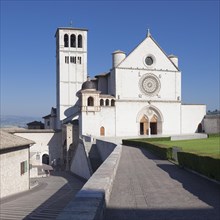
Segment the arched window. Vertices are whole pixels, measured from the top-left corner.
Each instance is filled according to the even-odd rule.
[[[64,37],[64,47],[69,47],[69,38],[68,34],[65,34]]]
[[[107,98],[105,101],[105,105],[108,106],[109,106],[109,100]]]
[[[112,99],[111,102],[111,106],[115,106],[115,100]]]
[[[100,101],[100,106],[104,106],[104,100],[102,98]]]
[[[89,97],[87,101],[87,105],[90,106],[94,106],[94,98],[93,97]]]
[[[78,35],[78,48],[82,48],[83,44],[82,46],[82,35]]]
[[[72,47],[76,47],[76,38],[75,34],[72,34],[71,37],[71,42],[70,46]]]

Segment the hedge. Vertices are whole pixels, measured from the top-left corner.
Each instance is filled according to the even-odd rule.
[[[126,140],[122,140],[123,145],[138,147],[141,147],[146,149],[150,151],[156,155],[163,159],[171,159],[172,157],[172,148],[167,148],[160,145],[156,145],[148,142],[143,141],[143,139],[130,139]],[[148,140],[147,138],[146,140]]]
[[[208,134],[208,138],[215,137],[220,137],[220,133],[215,133],[211,134]]]
[[[178,161],[179,165],[190,169],[202,174],[210,178],[220,181],[220,159],[207,156],[200,155],[186,152],[179,152],[177,153],[178,157]]]

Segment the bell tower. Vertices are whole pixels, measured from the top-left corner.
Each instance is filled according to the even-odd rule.
[[[86,81],[87,75],[87,35],[88,29],[75,28],[69,27],[71,28],[58,28],[55,35],[56,39],[56,94],[57,116],[57,128],[60,128],[62,120],[73,115],[77,113],[79,109],[78,100],[77,93],[81,88],[84,81]]]

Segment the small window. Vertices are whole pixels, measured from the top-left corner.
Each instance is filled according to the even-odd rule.
[[[104,106],[104,100],[102,98],[100,101],[100,106]]]
[[[93,97],[89,97],[87,101],[87,105],[90,106],[94,106],[94,98]]]
[[[67,56],[65,56],[65,63],[69,63],[69,57]]]
[[[20,170],[21,172],[20,171],[21,175],[22,175],[27,172],[27,161],[24,161],[20,163]]]
[[[50,121],[47,121],[47,126],[50,126]]]
[[[78,63],[81,64],[81,57],[78,57]]]
[[[76,57],[71,56],[70,59],[70,63],[76,63]]]
[[[108,106],[109,106],[109,100],[107,98],[105,101],[105,105]]]
[[[153,64],[153,58],[149,56],[147,58],[146,56],[145,63],[149,66]]]
[[[111,102],[111,106],[115,106],[115,100],[112,99]]]
[[[64,36],[64,47],[69,47],[69,37],[66,33]]]
[[[70,42],[71,47],[76,47],[76,38],[75,34],[72,34],[71,37],[71,44]]]
[[[82,46],[82,35],[78,35],[78,48],[82,48],[83,44]]]

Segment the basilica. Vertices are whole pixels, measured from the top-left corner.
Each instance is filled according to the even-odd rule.
[[[56,74],[57,96],[56,117],[54,125],[58,129],[64,124],[74,122],[78,124],[79,131],[79,135],[104,136],[124,136],[153,135],[187,134],[203,131],[203,119],[206,114],[206,105],[188,105],[182,104],[181,89],[181,72],[178,66],[178,57],[174,55],[167,55],[160,46],[154,39],[149,30],[144,39],[128,54],[120,50],[112,52],[112,65],[109,70],[90,79],[87,72],[87,29],[77,28],[58,28],[56,32]]]

